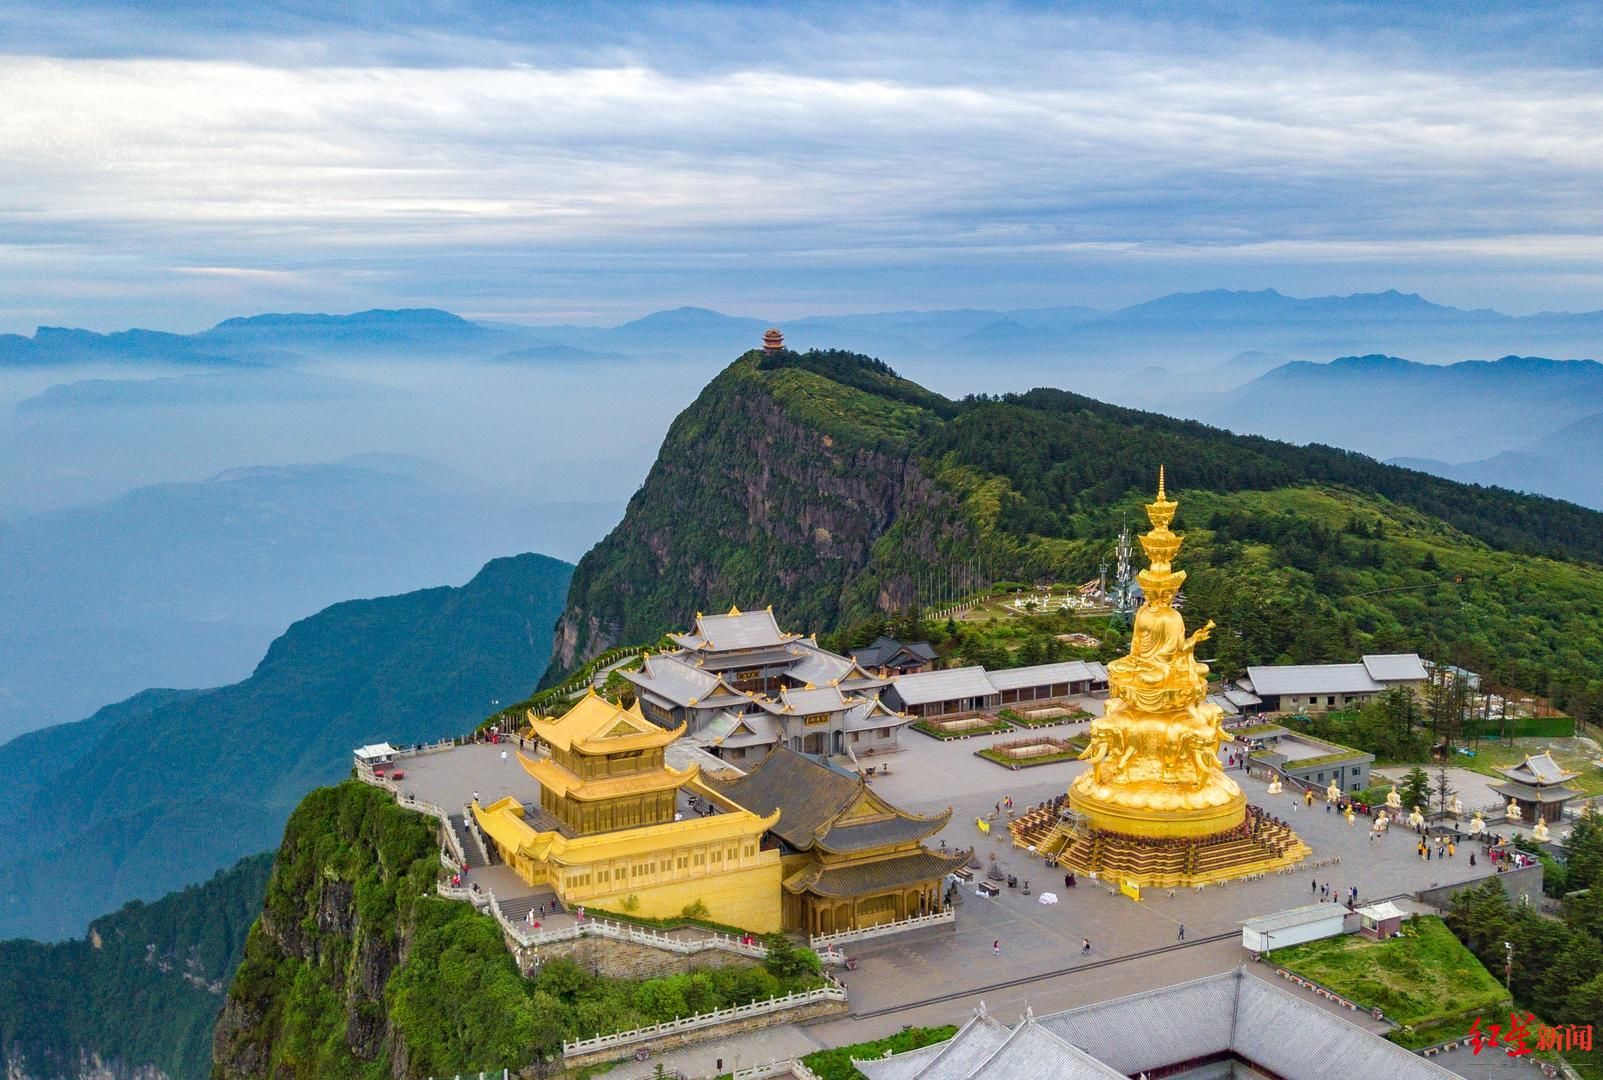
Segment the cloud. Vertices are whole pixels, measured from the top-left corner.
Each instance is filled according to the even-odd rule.
[[[677,269],[714,274],[740,263],[856,274],[875,264],[889,274],[931,255],[950,259],[954,282],[967,281],[961,260],[1078,258],[1341,262],[1561,255],[1584,264],[1603,229],[1603,92],[1594,72],[1559,62],[1533,67],[1527,54],[1546,23],[1506,35],[1520,62],[1467,64],[1427,49],[1431,37],[1395,19],[1367,40],[1264,18],[1248,27],[1165,14],[1117,19],[1023,8],[822,10],[808,19],[768,7],[565,11],[542,24],[523,8],[500,10],[513,31],[499,38],[465,7],[400,28],[366,7],[332,27],[313,8],[279,4],[260,16],[197,17],[169,48],[111,50],[81,23],[11,38],[37,47],[0,60],[0,236],[50,254],[63,273],[103,260],[147,259],[168,282],[226,273],[265,296],[322,289],[383,302],[385,284],[452,306],[509,288],[491,279],[527,258],[543,266],[518,281],[527,293],[566,279],[552,309],[571,308],[586,286],[603,293]],[[151,42],[195,10],[177,4],[132,20],[131,40]],[[637,310],[660,302],[640,293],[616,301]]]

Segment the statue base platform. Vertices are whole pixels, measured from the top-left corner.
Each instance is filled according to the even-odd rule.
[[[1247,801],[1245,795],[1231,779],[1220,777],[1215,785],[1198,791],[1176,791],[1161,789],[1149,794],[1151,804],[1133,804],[1147,793],[1126,791],[1104,787],[1087,789],[1087,774],[1069,788],[1068,798],[1073,809],[1088,826],[1100,831],[1153,839],[1202,838],[1228,832],[1241,826],[1246,819]]]
[[[1033,823],[1029,814],[1009,825],[1015,843],[1054,859],[1057,865],[1081,875],[1093,875],[1145,887],[1186,887],[1239,878],[1295,866],[1312,852],[1285,823],[1272,818],[1255,807],[1247,806],[1238,826],[1211,835],[1150,837],[1099,828],[1077,814],[1072,820],[1058,817],[1055,808],[1038,812],[1053,817]]]

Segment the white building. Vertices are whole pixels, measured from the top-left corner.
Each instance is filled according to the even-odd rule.
[[[1253,953],[1262,953],[1270,950],[1341,935],[1346,931],[1347,911],[1343,905],[1332,903],[1317,903],[1243,921],[1242,946]]]

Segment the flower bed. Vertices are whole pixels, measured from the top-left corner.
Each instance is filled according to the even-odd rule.
[[[1028,728],[1052,726],[1067,723],[1076,723],[1092,718],[1093,714],[1083,709],[1060,706],[1050,706],[1042,708],[1033,708],[1020,711],[1011,707],[1001,709],[997,714],[1000,718],[1017,727]]]
[[[982,716],[943,721],[920,720],[911,725],[913,729],[931,737],[942,740],[965,738],[1011,731],[1010,726],[1003,720]]]

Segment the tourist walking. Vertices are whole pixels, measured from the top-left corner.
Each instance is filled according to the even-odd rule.
[[[1091,946],[1088,938],[1082,938],[1081,957],[1089,956],[1091,951]]]
[[[1185,928],[1183,923],[1180,923],[1178,929],[1178,935],[1177,940],[1184,941],[1185,937]]]
[[[1000,944],[999,939],[993,939],[993,955],[998,956],[1000,955]]]

